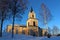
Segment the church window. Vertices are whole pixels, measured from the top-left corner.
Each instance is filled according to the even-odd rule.
[[[18,30],[16,30],[16,34],[18,34]]]
[[[33,23],[33,26],[37,26],[35,24],[35,20]]]
[[[34,18],[34,15],[31,16]]]
[[[26,31],[22,30],[22,34],[25,34],[25,32]]]

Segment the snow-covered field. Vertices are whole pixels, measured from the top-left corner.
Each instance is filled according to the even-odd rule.
[[[58,36],[54,37],[56,36],[50,38],[44,37],[36,37],[24,35],[20,34],[19,36],[18,34],[14,35],[13,39],[12,38],[10,33],[5,33],[7,32],[3,33],[3,37],[0,38],[0,40],[56,40],[60,40],[60,37],[56,37]]]

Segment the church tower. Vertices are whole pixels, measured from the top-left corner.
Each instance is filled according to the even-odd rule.
[[[34,12],[32,8],[31,9],[29,13],[27,23],[27,27],[30,26],[38,26],[38,20],[37,20]]]
[[[34,12],[32,8],[31,8],[29,13],[27,22],[28,34],[31,34],[29,32],[30,30],[30,32],[33,31],[37,37],[38,35],[38,20],[37,20]],[[33,34],[32,33],[32,35],[33,35]]]

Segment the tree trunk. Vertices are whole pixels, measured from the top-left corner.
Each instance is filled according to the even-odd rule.
[[[15,16],[13,16],[13,20],[12,27],[12,39],[14,35],[14,28]]]
[[[2,29],[3,25],[4,17],[3,18],[4,11],[2,11],[1,21],[0,32],[0,37],[2,37]]]
[[[0,37],[2,37],[2,32],[3,22],[3,18],[1,21],[0,32]]]
[[[45,24],[46,28],[46,33],[47,31],[46,35],[47,37],[48,33],[48,24],[47,23]]]
[[[17,9],[16,6],[17,1],[15,0],[14,0],[15,4],[14,3],[15,7],[14,5],[13,15],[13,19],[12,30],[12,39],[14,35],[14,24],[15,20],[16,10]]]

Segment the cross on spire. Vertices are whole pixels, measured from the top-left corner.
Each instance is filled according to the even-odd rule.
[[[30,12],[34,11],[33,10],[32,6]]]

